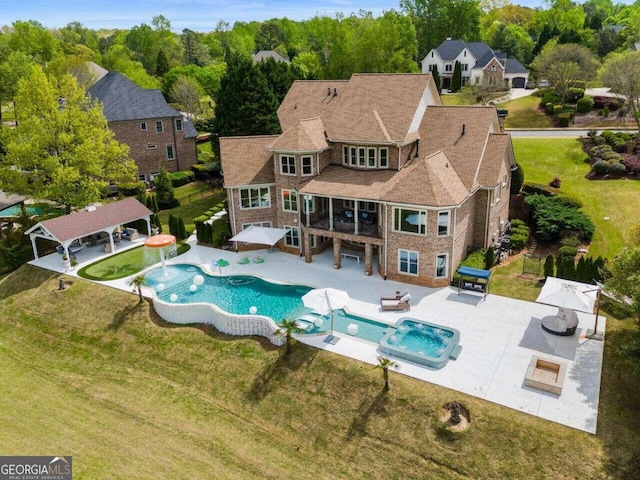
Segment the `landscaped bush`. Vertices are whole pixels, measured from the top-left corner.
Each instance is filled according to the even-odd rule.
[[[524,235],[520,233],[517,233],[510,235],[510,245],[512,250],[517,251],[522,250],[526,244],[526,243],[528,239],[528,235]]]
[[[632,173],[636,175],[640,175],[640,157],[627,157],[622,160],[622,162],[625,166],[628,172]]]
[[[566,236],[568,237],[564,237],[561,241],[561,245],[564,246],[579,247],[580,243],[579,239],[575,236]]]
[[[568,127],[570,123],[571,116],[570,113],[564,112],[558,114],[558,125],[561,127]]]
[[[601,146],[606,144],[606,141],[602,136],[598,135],[593,137],[593,140],[596,145]]]
[[[554,105],[552,102],[548,102],[544,104],[544,107],[547,114],[553,114],[554,112]]]
[[[594,101],[592,97],[588,96],[584,96],[577,101],[576,107],[578,112],[581,113],[587,113],[591,111],[591,110],[594,106]]]
[[[168,175],[173,187],[176,188],[191,182],[195,179],[195,173],[192,171],[178,171],[180,172],[175,172]]]
[[[603,175],[607,174],[609,166],[608,162],[603,160],[597,160],[592,166],[592,171],[593,171],[595,175]]]
[[[545,278],[550,276],[554,276],[555,264],[555,262],[554,255],[550,254],[546,257],[545,262],[543,268]]]
[[[577,247],[573,246],[566,245],[559,248],[558,252],[558,256],[565,256],[574,257],[577,255],[578,251]]]
[[[193,218],[194,225],[195,224],[202,223],[208,220],[209,220],[210,217],[207,215],[200,215],[200,216]]]
[[[524,182],[524,172],[520,164],[516,163],[516,169],[512,171],[511,178],[510,193],[515,195],[519,193],[521,189]]]
[[[577,208],[569,207],[565,205],[555,197],[550,197],[542,195],[530,195],[525,198],[525,202],[532,210],[533,216],[536,222],[537,229],[536,233],[542,240],[551,241],[556,239],[566,232],[574,232],[578,236],[588,240],[592,237],[595,228],[589,217]]]
[[[567,194],[557,195],[556,201],[568,207],[579,209],[583,207],[583,202],[578,198]]]
[[[204,180],[220,175],[220,168],[213,163],[208,163],[192,165],[191,168],[197,179]]]
[[[625,175],[627,171],[626,166],[622,163],[613,163],[609,165],[608,170],[608,174],[614,176],[620,177]]]
[[[470,254],[463,260],[460,262],[460,266],[465,266],[480,269],[484,269],[486,250],[484,249],[478,249]],[[454,285],[457,285],[459,281],[459,276],[456,271],[453,277],[452,281]]]
[[[512,230],[516,230],[526,226],[525,222],[519,219],[514,219],[510,221]]]
[[[137,196],[144,195],[146,191],[146,186],[144,182],[140,182],[132,182],[122,183],[118,185],[120,194],[126,197]]]
[[[611,111],[615,111],[622,107],[624,102],[619,99],[614,97],[600,96],[594,96],[594,108],[601,109],[607,109],[607,112]]]
[[[583,88],[571,87],[568,89],[567,96],[567,101],[574,103],[578,101],[584,97],[585,91]]]
[[[550,91],[549,91],[544,95],[542,97],[540,103],[540,107],[543,108],[548,108],[547,105],[549,103],[553,105],[561,103],[562,101],[561,97],[554,90]]]
[[[557,115],[563,112],[564,107],[562,105],[557,104],[553,106],[553,114]]]

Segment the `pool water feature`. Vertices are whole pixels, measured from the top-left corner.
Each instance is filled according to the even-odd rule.
[[[399,320],[395,327],[386,332],[380,343],[380,352],[437,369],[444,367],[450,358],[456,359],[462,348],[459,344],[460,334],[458,330],[410,318],[404,318]]]
[[[192,303],[207,303],[212,304],[229,313],[239,315],[250,315],[255,310],[255,314],[269,317],[277,323],[283,319],[292,317],[292,313],[303,308],[302,296],[313,288],[301,285],[279,284],[270,282],[258,277],[246,275],[220,276],[213,276],[203,271],[200,267],[184,264],[166,266],[166,276],[161,268],[152,270],[145,275],[147,285],[153,288],[158,298],[169,303],[187,304]],[[196,279],[199,275],[202,279]]]

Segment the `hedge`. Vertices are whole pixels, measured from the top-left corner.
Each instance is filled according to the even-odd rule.
[[[542,240],[551,241],[560,237],[565,231],[573,231],[577,235],[588,240],[593,236],[595,228],[592,222],[586,214],[578,209],[573,207],[569,207],[565,205],[555,197],[550,197],[542,195],[530,195],[525,198],[525,202],[532,210],[533,216],[536,222],[537,231],[536,232]]]
[[[558,125],[561,127],[568,127],[570,123],[571,116],[570,113],[564,112],[558,114]]]
[[[191,182],[195,179],[195,173],[192,171],[181,171],[168,174],[169,178],[171,181],[173,187],[176,188]]]
[[[608,174],[614,176],[620,177],[626,175],[627,171],[626,167],[624,164],[620,163],[613,163],[609,165],[608,170]]]
[[[579,113],[587,113],[591,111],[591,110],[594,106],[594,101],[592,97],[585,95],[585,96],[579,99],[576,106]]]
[[[593,171],[595,175],[604,175],[608,173],[608,171],[609,165],[607,161],[601,160],[597,160],[592,166],[592,171]]]

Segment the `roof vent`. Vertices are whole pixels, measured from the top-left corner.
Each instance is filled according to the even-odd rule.
[[[334,92],[333,95],[334,97],[338,95],[337,88],[334,88]]]
[[[465,135],[466,127],[466,126],[464,123],[462,126],[462,131],[461,136]]]
[[[451,36],[447,36],[446,39],[447,40],[449,41],[452,40]]]
[[[328,87],[328,96],[332,95],[331,94],[331,89],[332,88]]]

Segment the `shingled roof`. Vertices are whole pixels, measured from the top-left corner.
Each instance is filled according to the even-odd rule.
[[[339,109],[342,103],[344,90],[348,84],[347,80],[324,81],[298,81],[294,82],[282,102],[277,112],[282,131],[286,131],[302,120],[317,117],[326,125],[335,111]]]
[[[302,152],[314,152],[323,150],[329,148],[325,135],[325,128],[320,118],[302,120],[277,138],[269,147],[270,150],[277,151]]]
[[[0,211],[5,209],[23,203],[26,198],[22,196],[3,193],[5,192],[0,191]]]
[[[59,242],[63,242],[79,238],[102,231],[108,228],[129,223],[136,220],[150,216],[154,213],[132,196],[123,200],[101,206],[93,210],[84,210],[40,222],[25,232],[27,234],[40,232]]]
[[[160,90],[146,90],[141,88],[121,74],[116,72],[110,72],[105,75],[88,90],[89,95],[103,104],[103,112],[108,121],[125,121],[149,119],[183,117],[178,111],[168,105]]]
[[[223,161],[225,187],[240,186],[254,184],[270,184],[275,182],[274,166],[272,161],[273,153],[267,149],[279,136],[269,135],[268,136],[232,137],[220,137],[220,154]]]

